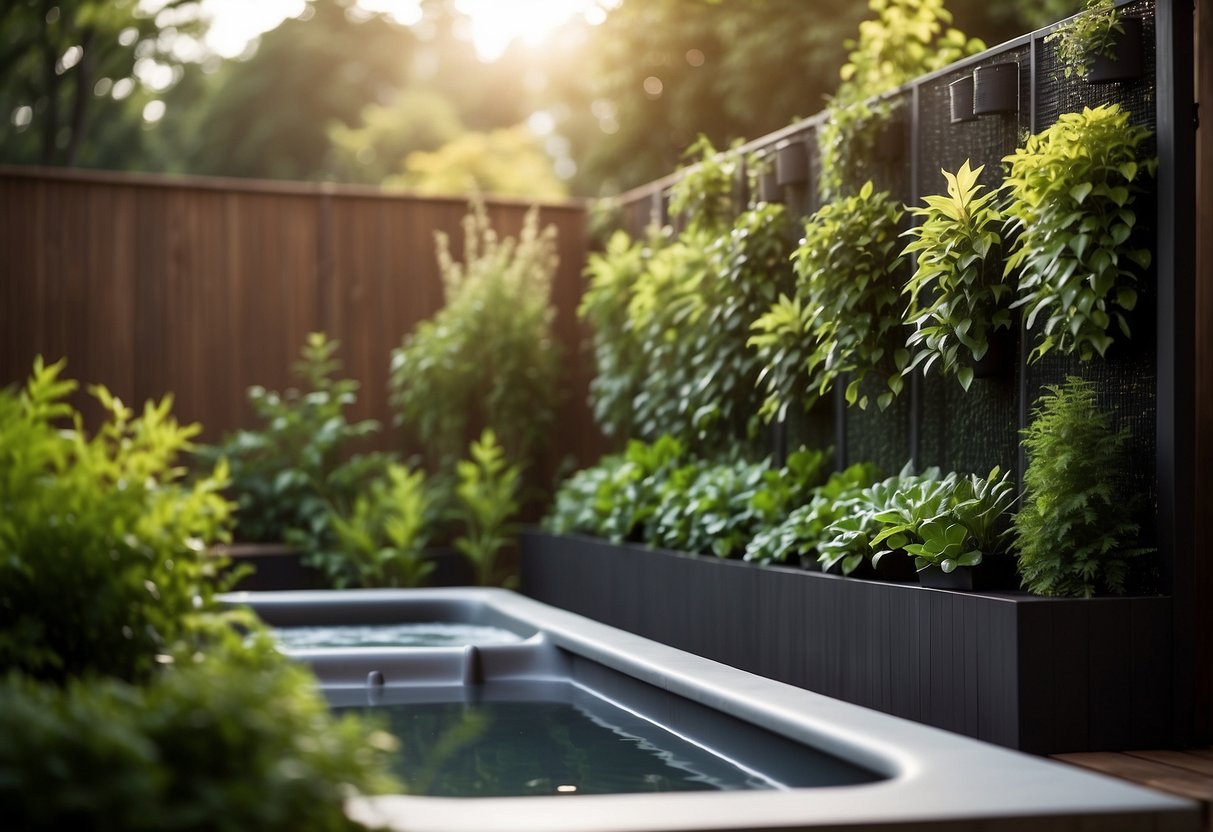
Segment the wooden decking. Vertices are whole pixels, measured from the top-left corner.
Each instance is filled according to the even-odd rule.
[[[1208,832],[1213,832],[1213,749],[1182,751],[1138,751],[1119,753],[1076,753],[1056,755],[1053,759],[1103,773],[1159,790],[1198,801],[1202,807],[1202,828]]]

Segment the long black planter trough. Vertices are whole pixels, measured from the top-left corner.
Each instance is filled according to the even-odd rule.
[[[1173,743],[1170,597],[1051,599],[1013,593],[968,593],[862,580],[612,543],[595,538],[528,532],[522,536],[522,590],[533,598],[705,657],[846,701],[1023,751],[1046,753],[1164,747]]]

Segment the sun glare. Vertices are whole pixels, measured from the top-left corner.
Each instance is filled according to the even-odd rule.
[[[455,6],[470,18],[473,44],[482,60],[493,60],[501,56],[515,38],[531,45],[538,45],[557,28],[572,18],[581,15],[594,22],[600,22],[604,5],[600,0],[456,0]]]
[[[557,28],[574,17],[583,16],[591,23],[601,23],[607,10],[617,4],[619,0],[455,0],[455,7],[469,18],[471,39],[478,55],[483,61],[492,61],[500,57],[515,39],[534,45],[539,44]],[[219,54],[230,57],[240,54],[251,39],[281,22],[284,18],[298,15],[305,7],[304,0],[259,0],[255,4],[244,0],[202,0],[203,8],[214,21],[206,42]],[[358,0],[362,9],[387,13],[404,25],[416,24],[421,18],[421,0]]]

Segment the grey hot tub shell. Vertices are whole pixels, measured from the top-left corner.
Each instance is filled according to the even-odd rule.
[[[224,597],[229,603],[248,604],[270,625],[452,620],[503,627],[527,639],[522,644],[480,649],[389,648],[295,651],[296,657],[312,664],[323,686],[365,686],[369,674],[380,673],[385,685],[474,683],[482,679],[563,677],[593,685],[605,668],[826,752],[888,777],[874,784],[779,791],[462,799],[406,796],[364,797],[351,802],[350,814],[368,824],[418,832],[506,830],[521,832],[634,832],[666,830],[814,829],[879,830],[928,829],[1049,832],[1107,830],[1198,831],[1200,815],[1193,803],[859,707],[766,679],[636,636],[504,590],[485,589],[237,593]]]

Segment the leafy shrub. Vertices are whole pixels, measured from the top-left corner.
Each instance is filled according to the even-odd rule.
[[[675,438],[666,436],[649,446],[634,440],[623,455],[604,458],[598,465],[575,474],[560,488],[545,527],[556,533],[582,532],[610,538],[616,542],[628,540],[723,557],[739,557],[754,534],[778,522],[794,507],[808,500],[823,480],[827,452],[803,449],[790,454],[786,467],[773,469],[768,461],[753,463],[742,461],[715,463],[688,456]]]
[[[755,436],[759,428],[755,416],[760,403],[755,384],[762,365],[744,346],[751,321],[792,285],[787,259],[792,248],[790,219],[782,205],[761,205],[728,222],[737,154],[716,154],[709,145],[703,145],[704,158],[675,185],[672,204],[686,208],[689,226],[670,243],[653,236],[646,244],[631,244],[621,235],[612,240],[605,255],[592,257],[586,273],[591,280],[579,314],[593,325],[597,375],[591,385],[596,415],[609,435],[632,435],[650,441],[669,433],[700,453],[711,455],[734,445],[738,436]]]
[[[1064,23],[1044,38],[1044,43],[1057,42],[1057,56],[1064,68],[1065,77],[1085,77],[1094,64],[1097,56],[1115,57],[1117,44],[1125,32],[1120,12],[1116,7],[1115,0],[1088,0],[1083,13]]]
[[[380,428],[374,420],[348,423],[345,410],[356,402],[357,381],[337,378],[341,365],[335,355],[340,343],[319,332],[310,334],[293,369],[302,386],[279,393],[255,386],[248,389],[248,397],[262,426],[259,430],[240,430],[218,446],[199,448],[199,457],[210,464],[225,458],[231,473],[230,491],[237,504],[235,537],[246,542],[279,542],[289,538],[314,560],[332,541],[331,508],[347,508],[369,479],[382,472],[387,460],[382,454],[348,455],[351,448]]]
[[[199,428],[179,426],[169,413],[170,400],[147,404],[139,417],[102,387],[90,388],[106,419],[91,438],[83,429],[81,416],[66,401],[76,382],[60,379],[63,361],[47,367],[39,357],[25,388],[0,390],[0,641],[0,658],[9,673],[0,683],[0,799],[7,823],[20,829],[348,829],[342,802],[358,788],[391,788],[382,759],[391,739],[368,733],[355,721],[333,722],[306,671],[287,665],[248,613],[220,611],[210,579],[222,562],[206,553],[212,542],[226,539],[231,505],[219,494],[225,482],[224,465],[186,485],[178,461]],[[246,640],[232,625],[254,633]]]
[[[355,718],[333,720],[307,672],[267,655],[239,660],[211,658],[157,675],[144,688],[116,680],[80,679],[61,689],[10,674],[0,686],[0,799],[8,828],[28,830],[94,829],[159,830],[361,830],[344,815],[343,800],[360,791],[399,791],[386,774],[385,757],[395,740],[382,732],[368,732]]]
[[[821,162],[819,189],[823,201],[831,202],[851,194],[871,175],[866,168],[873,155],[877,135],[893,114],[893,104],[874,98],[919,76],[933,71],[986,48],[980,40],[967,38],[951,25],[952,17],[940,0],[869,0],[869,6],[876,14],[876,18],[860,22],[858,39],[847,41],[848,61],[840,70],[841,82],[828,108],[828,118],[817,131]]]
[[[906,233],[916,238],[901,253],[906,256],[917,254],[917,268],[902,291],[911,297],[905,320],[916,327],[906,344],[914,352],[906,373],[921,365],[926,373],[937,360],[944,375],[955,375],[966,391],[975,375],[967,360],[980,361],[989,349],[989,332],[1011,327],[1010,311],[1002,303],[1012,290],[993,269],[1001,257],[1001,237],[996,228],[1004,219],[998,207],[998,189],[980,195],[979,177],[984,168],[971,169],[967,160],[955,174],[942,170],[947,186],[947,196],[935,195],[925,197],[926,206],[910,210],[923,221]]]
[[[661,498],[656,510],[653,532],[647,542],[667,548],[713,555],[724,558],[740,557],[755,534],[780,521],[790,509],[810,499],[814,488],[823,481],[826,452],[802,449],[790,454],[785,468],[772,468],[769,462],[749,463],[742,461],[721,464],[693,463],[673,471],[661,490]]]
[[[357,496],[348,515],[336,511],[329,520],[333,531],[331,547],[318,551],[316,560],[338,587],[352,585],[382,587],[416,587],[422,585],[436,566],[424,553],[431,525],[436,518],[434,495],[427,489],[424,471],[411,471],[403,465],[393,463],[388,465],[383,477],[371,481],[365,490]]]
[[[693,163],[683,170],[679,179],[671,188],[669,209],[672,214],[683,216],[688,224],[710,231],[720,232],[728,228],[735,212],[733,201],[734,182],[740,168],[741,158],[737,151],[718,152],[706,136],[702,135],[684,151],[684,158]]]
[[[778,302],[754,322],[749,344],[755,347],[764,365],[764,381],[767,394],[761,411],[766,418],[783,418],[791,402],[800,396],[807,408],[845,375],[850,379],[845,392],[848,403],[868,407],[868,396],[860,393],[860,384],[870,373],[884,377],[888,389],[876,397],[879,408],[886,408],[905,385],[900,373],[909,357],[896,336],[902,317],[894,310],[901,290],[896,276],[903,261],[894,249],[903,209],[868,181],[857,194],[824,206],[810,218],[795,256],[796,296],[781,296]]]
[[[880,478],[877,469],[869,463],[857,463],[842,471],[833,473],[824,484],[814,489],[810,501],[793,509],[782,522],[759,531],[746,546],[745,560],[760,563],[803,563],[810,559],[816,562],[819,554],[818,547],[827,538],[826,529],[842,519],[843,508],[852,503],[861,491]]]
[[[186,485],[177,457],[190,449],[199,426],[180,426],[170,414],[171,399],[147,403],[139,416],[99,385],[89,388],[106,418],[92,437],[83,430],[81,415],[66,402],[77,383],[61,378],[64,361],[48,366],[38,357],[25,388],[0,391],[0,665],[52,682],[89,672],[135,681],[147,678],[156,665],[156,656],[195,632],[197,614],[211,603],[213,577],[220,562],[206,554],[209,545],[226,539],[230,504],[220,495],[226,476],[224,465]]]
[[[633,402],[646,376],[643,356],[645,345],[630,324],[629,301],[650,260],[665,241],[656,236],[634,243],[625,232],[617,231],[608,241],[603,253],[590,253],[585,271],[588,282],[578,309],[579,318],[591,325],[595,372],[590,384],[590,398],[596,422],[607,436],[618,437],[633,435]]]
[[[1128,430],[1113,432],[1108,415],[1098,409],[1093,384],[1071,375],[1064,385],[1046,387],[1047,393],[1037,402],[1032,423],[1024,432],[1023,443],[1028,455],[1023,504],[1014,521],[1015,544],[1019,552],[1019,570],[1025,587],[1034,594],[1089,597],[1099,591],[1122,594],[1131,559],[1154,550],[1133,546],[1141,529],[1132,519],[1134,506],[1124,503],[1124,446],[1128,439]]]
[[[437,233],[437,256],[443,279],[446,304],[432,319],[422,322],[392,353],[389,387],[398,422],[420,445],[423,455],[441,470],[448,470],[474,437],[490,425],[510,458],[525,464],[550,433],[559,391],[559,351],[552,330],[555,312],[551,302],[551,287],[557,264],[554,226],[539,231],[537,210],[529,211],[519,238],[500,239],[491,226],[484,204],[476,202],[463,222],[465,238],[462,263],[453,259],[447,235]]]
[[[604,537],[616,542],[648,540],[660,498],[660,490],[672,472],[689,462],[684,445],[672,436],[662,436],[649,445],[636,439],[629,442],[624,454],[606,456],[596,465],[574,474],[558,489],[552,509],[545,520],[545,528],[555,533],[585,533]]]
[[[511,519],[518,512],[521,469],[517,464],[510,464],[492,431],[486,429],[479,439],[470,446],[470,458],[457,463],[457,483],[455,487],[457,502],[456,514],[463,523],[464,532],[455,542],[455,547],[466,556],[475,568],[479,583],[486,585],[493,583],[498,554],[512,541]]]
[[[1014,487],[1009,476],[995,468],[986,478],[950,473],[943,477],[937,467],[915,475],[908,466],[898,475],[844,495],[835,506],[838,518],[823,531],[818,545],[819,559],[825,569],[837,568],[848,575],[867,562],[876,567],[884,557],[914,556],[917,570],[934,564],[949,573],[959,566],[978,566],[984,554],[1006,551],[1010,509],[1014,501]]]
[[[1014,486],[1008,474],[1002,474],[996,466],[986,478],[951,473],[939,480],[925,477],[903,485],[875,518],[884,527],[871,543],[885,548],[874,556],[874,561],[895,550],[903,550],[914,558],[918,571],[935,565],[948,574],[959,566],[979,566],[985,554],[1005,552],[1010,531],[1009,512],[1015,500]]]
[[[1154,174],[1158,160],[1143,158],[1143,146],[1152,135],[1146,127],[1128,124],[1129,114],[1113,104],[1062,115],[1053,126],[1027,140],[1026,145],[1004,159],[1010,167],[1006,184],[1011,198],[1005,210],[1018,234],[1006,263],[1006,275],[1018,269],[1018,298],[1012,306],[1027,310],[1026,326],[1031,329],[1043,314],[1042,338],[1031,354],[1034,361],[1055,349],[1088,360],[1097,354],[1103,356],[1114,339],[1108,333],[1114,319],[1124,337],[1131,335],[1126,315],[1136,307],[1138,275],[1148,269],[1151,259],[1149,250],[1129,247],[1137,220],[1133,207],[1137,196],[1143,193],[1142,174]]]

